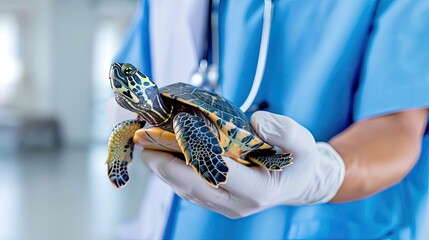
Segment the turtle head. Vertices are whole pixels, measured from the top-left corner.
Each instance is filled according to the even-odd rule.
[[[171,109],[165,106],[160,95],[156,84],[134,66],[128,63],[112,63],[110,70],[110,83],[116,99],[117,103],[124,108],[137,113],[152,125],[159,125],[165,122],[171,116]]]

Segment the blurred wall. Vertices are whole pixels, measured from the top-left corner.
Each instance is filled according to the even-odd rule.
[[[19,86],[14,102],[14,106],[19,112],[33,116],[52,116],[59,120],[65,144],[73,146],[83,146],[88,144],[91,139],[91,113],[93,106],[92,94],[98,90],[94,88],[92,80],[93,67],[92,63],[94,43],[94,28],[100,15],[107,14],[127,14],[131,17],[138,1],[126,0],[0,0],[0,12],[10,12],[19,16],[23,65],[24,67],[23,78]],[[107,75],[106,71],[106,84],[108,84]]]
[[[53,109],[63,128],[66,139],[69,144],[78,145],[87,143],[90,139],[91,107],[91,96],[92,92],[97,90],[92,88],[91,75],[92,40],[93,38],[92,31],[95,19],[91,11],[89,0],[56,0],[52,5],[52,45],[53,43],[51,81],[54,91],[51,92],[53,101]]]

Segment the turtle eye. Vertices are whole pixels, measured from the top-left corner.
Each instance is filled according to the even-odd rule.
[[[134,75],[136,72],[136,71],[135,67],[130,64],[124,64],[121,69],[121,70],[125,75],[130,76]]]

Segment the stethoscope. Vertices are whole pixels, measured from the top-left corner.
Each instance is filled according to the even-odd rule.
[[[199,62],[199,65],[195,73],[190,77],[190,83],[196,86],[221,94],[221,90],[219,84],[219,57],[218,20],[219,0],[212,0],[211,7],[210,21],[211,45],[211,63],[209,64],[208,60],[204,58]],[[271,26],[272,12],[273,7],[272,4],[272,0],[264,0],[263,22],[262,33],[256,71],[251,89],[246,99],[240,107],[243,112],[252,112],[257,110],[261,110],[268,107],[266,102],[258,104],[253,104],[260,87],[265,69],[267,57]]]

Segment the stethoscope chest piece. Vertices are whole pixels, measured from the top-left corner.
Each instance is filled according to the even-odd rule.
[[[217,64],[212,64],[208,65],[208,63],[206,59],[202,59],[199,64],[197,71],[195,71],[192,75],[190,79],[190,83],[195,86],[197,86],[209,91],[213,92],[220,93],[219,86],[219,70]]]

